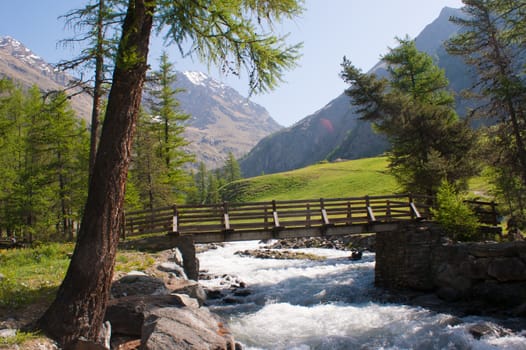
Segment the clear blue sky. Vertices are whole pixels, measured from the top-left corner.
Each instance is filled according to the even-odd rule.
[[[289,39],[291,43],[304,42],[303,55],[297,68],[287,73],[283,84],[274,91],[265,95],[253,96],[252,100],[264,106],[275,120],[287,127],[320,109],[344,91],[346,86],[338,76],[343,56],[347,56],[354,64],[365,71],[369,70],[388,49],[395,45],[395,36],[404,37],[406,34],[413,38],[428,24],[438,16],[442,8],[446,6],[458,8],[462,6],[462,0],[305,0],[306,10],[302,17],[277,27],[283,33],[290,33]],[[72,9],[81,7],[89,0],[0,0],[0,36],[10,35],[20,41],[35,53],[51,63],[75,56],[77,49],[57,47],[57,42],[73,34],[58,17]],[[167,48],[169,55],[178,70],[199,70],[234,87],[245,96],[248,91],[246,78],[224,77],[213,66],[210,70],[198,62],[187,59],[181,59],[176,48]],[[162,40],[153,40],[150,64],[155,65],[162,49]]]

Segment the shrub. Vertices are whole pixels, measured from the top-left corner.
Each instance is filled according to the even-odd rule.
[[[458,193],[453,185],[446,181],[443,181],[437,193],[437,209],[432,209],[432,213],[438,222],[444,229],[447,235],[454,240],[463,241],[473,240],[477,232],[479,224],[478,220],[475,214],[468,205],[464,202],[464,198]]]

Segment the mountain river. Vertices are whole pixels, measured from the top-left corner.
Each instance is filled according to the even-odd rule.
[[[517,330],[498,335],[492,333],[476,338],[468,331],[475,324],[497,325],[500,321],[474,316],[460,318],[419,307],[381,301],[380,292],[374,286],[374,253],[364,253],[362,260],[354,261],[348,259],[350,252],[327,249],[307,249],[295,250],[326,257],[322,261],[261,259],[236,255],[235,252],[262,247],[258,242],[235,242],[198,254],[202,270],[206,271],[210,279],[200,281],[206,288],[225,291],[230,287],[241,284],[246,287],[230,293],[227,297],[209,300],[210,308],[227,320],[235,338],[246,349],[429,349],[526,349],[526,330]]]

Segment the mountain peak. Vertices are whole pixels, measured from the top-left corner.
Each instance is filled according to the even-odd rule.
[[[195,71],[186,71],[181,73],[187,78],[189,82],[196,86],[207,87],[216,90],[228,90],[233,89],[226,85],[210,77],[203,72]]]
[[[183,73],[189,81],[195,85],[205,85],[204,82],[210,78],[205,74],[201,72],[195,71],[184,71]]]
[[[29,49],[19,41],[9,36],[0,37],[0,49],[8,54],[21,61],[29,65],[38,69],[44,73],[50,74],[56,71],[51,65],[46,62],[39,56],[35,54]]]

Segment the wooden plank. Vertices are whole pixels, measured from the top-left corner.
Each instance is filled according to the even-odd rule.
[[[377,221],[373,210],[370,206],[367,207],[367,211],[368,217],[370,222],[375,222]]]
[[[278,213],[275,211],[273,211],[273,213],[274,227],[276,228],[280,227],[280,223]]]
[[[323,223],[324,225],[328,225],[330,224],[327,213],[325,209],[322,209],[321,212]]]
[[[224,220],[224,227],[226,230],[230,230],[230,226],[229,215],[228,213],[224,213],[223,222]]]
[[[420,219],[421,219],[421,216],[419,212],[414,203],[415,202],[410,202],[409,205],[410,206],[412,215],[414,215],[415,218]]]

